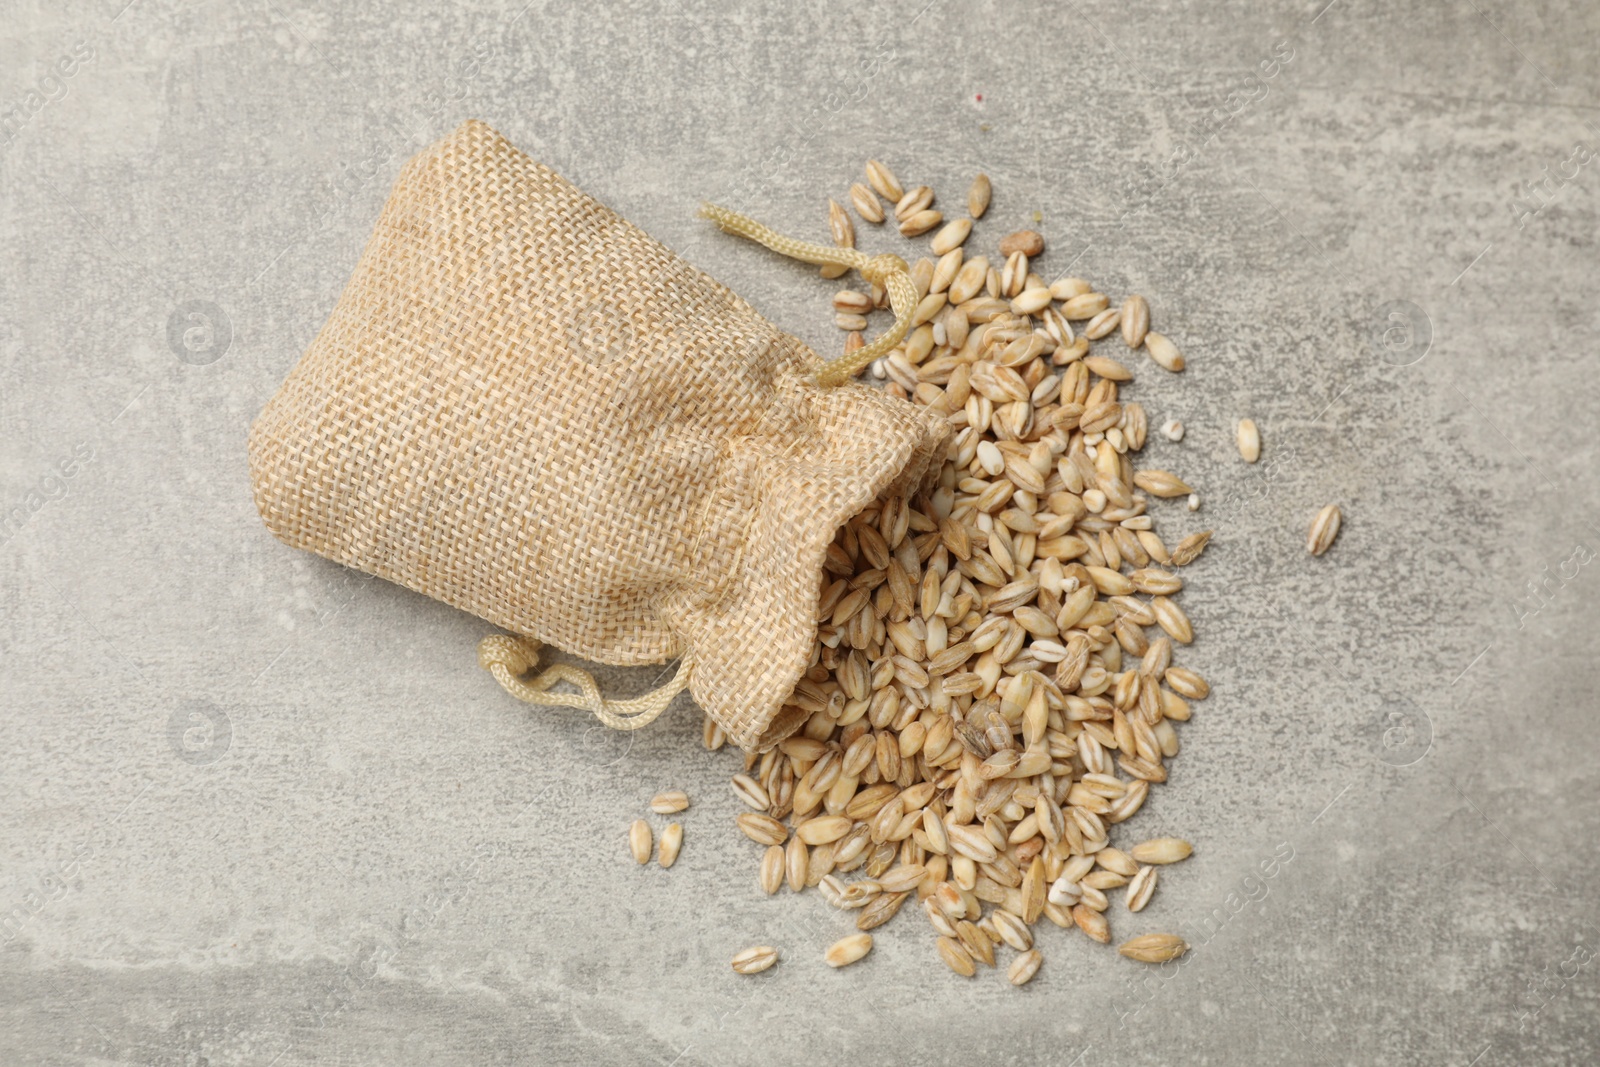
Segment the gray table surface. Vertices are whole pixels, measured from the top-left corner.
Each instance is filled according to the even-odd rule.
[[[7,1064],[1034,1063],[1577,1064],[1600,1058],[1594,702],[1600,500],[1596,487],[1598,9],[1543,0],[1300,4],[736,4],[382,5],[105,0],[16,6],[0,30],[0,622],[5,742],[0,748],[0,1061]],[[867,962],[832,973],[820,951],[851,926],[816,895],[761,897],[754,848],[732,829],[734,755],[701,750],[699,713],[683,698],[657,726],[629,738],[509,701],[473,661],[481,621],[282,547],[258,523],[243,462],[247,426],[331,310],[402,159],[471,116],[483,118],[828,354],[841,344],[816,273],[709,230],[692,212],[710,197],[819,238],[824,195],[841,195],[874,154],[955,202],[980,168],[997,190],[979,243],[1034,221],[1050,242],[1039,272],[1084,274],[1113,294],[1140,291],[1191,361],[1180,379],[1140,364],[1139,397],[1190,432],[1151,451],[1196,481],[1211,503],[1196,517],[1168,507],[1166,530],[1219,529],[1184,598],[1202,636],[1185,655],[1216,687],[1183,732],[1184,753],[1129,835],[1181,834],[1198,844],[1140,917],[1114,916],[1120,934],[1172,929],[1197,945],[1181,967],[1147,970],[1065,931],[1042,928],[1045,970],[1020,993],[991,971],[964,982],[941,969],[920,916],[886,926]],[[669,873],[627,861],[624,828],[666,786],[692,793],[683,858]],[[1345,532],[1320,561],[1301,547],[1310,515],[1328,501],[1345,507]],[[786,960],[759,980],[732,975],[730,953],[757,941],[782,946]],[[1231,451],[1232,420],[1246,413],[1264,426],[1264,464],[1247,469]],[[602,671],[607,687],[641,692],[651,671]],[[911,247],[863,226],[866,248]]]

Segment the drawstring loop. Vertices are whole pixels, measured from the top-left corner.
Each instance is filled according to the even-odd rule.
[[[541,643],[532,639],[505,635],[493,635],[483,639],[478,646],[479,664],[490,672],[504,689],[518,700],[546,707],[565,707],[588,710],[607,727],[619,730],[637,730],[657,719],[675,697],[688,686],[692,671],[691,656],[685,652],[673,680],[656,690],[628,700],[606,700],[601,697],[597,682],[589,672],[567,664],[551,665],[529,682],[520,677],[537,666]],[[551,686],[564,681],[577,685],[582,692],[576,694],[551,692]]]
[[[787,237],[737,212],[708,203],[702,203],[699,215],[712,221],[723,231],[747,238],[783,255],[817,265],[834,265],[856,270],[867,282],[883,287],[888,293],[896,319],[892,327],[873,341],[855,352],[827,363],[816,374],[816,383],[826,387],[834,387],[852,379],[865,367],[901,343],[908,331],[919,300],[909,267],[901,257],[891,254],[871,256],[856,249],[811,243]]]

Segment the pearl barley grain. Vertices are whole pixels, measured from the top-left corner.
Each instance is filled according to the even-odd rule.
[[[873,946],[872,934],[860,933],[840,940],[829,947],[825,954],[825,961],[829,967],[838,968],[847,966],[858,961],[868,954]]]
[[[1342,513],[1337,505],[1330,504],[1323,508],[1314,519],[1309,532],[1307,542],[1308,551],[1314,556],[1320,556],[1326,552],[1338,535],[1342,521]]]
[[[1254,463],[1259,459],[1261,446],[1259,429],[1253,419],[1245,418],[1239,421],[1237,429],[1237,444],[1240,455],[1248,463]]]
[[[641,819],[633,822],[630,827],[629,836],[629,844],[630,852],[636,863],[643,865],[649,862],[653,843],[653,836],[649,824]]]
[[[760,973],[769,969],[778,961],[779,955],[777,948],[762,945],[748,948],[736,954],[732,960],[732,967],[735,972],[746,975]]]
[[[676,861],[681,849],[683,838],[683,829],[680,823],[672,823],[660,834],[658,860],[661,868],[671,868]]]

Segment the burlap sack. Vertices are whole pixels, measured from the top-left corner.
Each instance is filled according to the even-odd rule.
[[[685,686],[741,747],[766,749],[799,726],[805,715],[783,705],[811,656],[824,552],[839,526],[889,487],[915,487],[938,467],[949,429],[942,417],[841,377],[802,343],[772,326],[739,297],[474,120],[406,163],[355,271],[327,323],[254,424],[248,448],[256,503],[267,527],[284,542],[443,600],[521,636],[485,641],[480,657],[510,691],[533,702],[588,707],[614,726],[640,726]],[[587,673],[558,668],[525,682],[541,641],[605,664],[656,664],[683,657],[674,683],[635,701],[603,702]],[[890,287],[899,313],[908,286],[902,261],[851,254],[848,264]],[[551,690],[561,680],[577,683],[577,695]],[[819,260],[798,244],[784,252]]]

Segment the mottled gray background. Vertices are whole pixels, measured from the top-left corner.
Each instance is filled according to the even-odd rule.
[[[902,1063],[1581,1064],[1600,1056],[1594,707],[1600,496],[1596,489],[1597,8],[1533,0],[1215,4],[706,3],[409,5],[35,0],[10,4],[0,27],[0,623],[5,741],[0,756],[0,1063],[57,1065]],[[814,894],[764,899],[755,888],[756,849],[733,831],[732,753],[706,754],[688,701],[631,739],[511,702],[474,663],[482,622],[278,545],[256,520],[243,454],[248,424],[329,313],[402,159],[475,115],[723,280],[826,354],[839,350],[825,281],[695,220],[696,201],[716,198],[812,238],[870,154],[956,203],[975,170],[991,173],[997,191],[979,245],[1033,220],[1051,242],[1039,272],[1085,274],[1115,296],[1139,290],[1191,361],[1182,378],[1142,371],[1131,393],[1190,432],[1150,451],[1203,488],[1206,510],[1160,509],[1164,530],[1219,529],[1184,598],[1201,636],[1183,658],[1213,680],[1172,774],[1128,834],[1181,833],[1199,845],[1140,916],[1112,913],[1118,935],[1171,929],[1197,944],[1181,968],[1143,969],[1078,936],[1043,927],[1044,970],[1027,990],[944,972],[923,921],[907,911],[860,966],[829,972],[821,948],[851,927]],[[670,873],[628,862],[624,828],[664,786],[692,793],[683,858]],[[1315,561],[1301,547],[1310,516],[1333,500],[1348,518],[1334,551]],[[727,957],[756,941],[781,946],[785,961],[758,980],[732,975]],[[1231,420],[1249,412],[1264,426],[1264,462],[1249,469],[1231,452]],[[618,692],[643,691],[649,670],[603,675]],[[861,227],[865,248],[907,250],[900,237]]]

